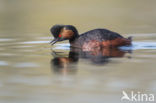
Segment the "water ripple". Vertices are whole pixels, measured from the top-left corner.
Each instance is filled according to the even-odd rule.
[[[15,39],[5,38],[0,38],[0,42],[9,41],[13,41]]]
[[[38,67],[39,65],[35,63],[27,62],[23,62],[25,63],[18,63],[14,66],[17,67],[21,67],[19,68],[24,67]]]
[[[133,41],[132,46],[126,46],[118,47],[122,50],[134,50],[147,49],[156,49],[156,42],[134,42]],[[70,44],[66,43],[61,43],[63,44],[56,44],[54,48],[53,49],[67,50],[71,49],[70,48]]]
[[[45,43],[49,43],[51,41],[28,41],[26,42],[20,42],[23,44],[40,44]]]
[[[57,49],[66,50],[70,50],[70,44],[66,43],[61,43],[63,44],[56,44],[54,48],[52,49]]]
[[[0,61],[0,66],[7,66],[8,64],[8,62],[4,61]]]
[[[125,50],[134,50],[147,49],[156,49],[156,42],[134,42],[133,41],[132,46],[124,46],[120,47],[120,49]]]

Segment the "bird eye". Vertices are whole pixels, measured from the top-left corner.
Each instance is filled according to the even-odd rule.
[[[60,33],[58,37],[62,37],[62,35]]]

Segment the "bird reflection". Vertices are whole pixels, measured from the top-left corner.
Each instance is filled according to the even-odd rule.
[[[70,49],[69,53],[67,57],[66,56],[62,56],[58,55],[61,53],[52,51],[52,54],[54,58],[51,61],[51,67],[54,72],[57,73],[65,74],[70,73],[76,73],[77,69],[77,67],[76,63],[78,63],[79,59],[83,58],[84,59],[89,60],[87,61],[91,61],[91,63],[99,65],[103,65],[108,63],[110,62],[110,58],[121,57],[125,57],[123,56],[127,53],[131,53],[131,51],[124,51],[117,48],[104,48],[100,50],[96,49],[91,51],[85,51],[81,49],[74,48],[70,48]]]
[[[70,51],[68,57],[63,56],[65,57],[59,56],[59,54],[57,54],[57,52],[52,51],[52,54],[54,58],[51,60],[51,69],[56,73],[61,73],[62,74],[73,73],[71,74],[76,73],[77,70],[75,66],[79,59],[79,57],[77,56],[79,56],[78,52]]]

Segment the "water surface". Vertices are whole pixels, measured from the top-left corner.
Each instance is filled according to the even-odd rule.
[[[121,103],[120,99],[122,96],[122,91],[130,92],[131,91],[156,94],[156,77],[155,73],[156,71],[155,67],[156,55],[156,26],[155,19],[156,15],[155,0],[142,0],[142,2],[136,0],[132,1],[118,0],[119,1],[110,0],[109,2],[105,0],[101,1],[100,0],[86,1],[78,0],[80,1],[65,1],[59,0],[55,1],[47,0],[42,1],[38,0],[28,1],[30,0],[13,0],[15,1],[0,0],[0,79],[0,102],[5,103],[106,103]],[[96,28],[107,28],[120,33],[126,37],[133,36],[133,45],[129,47],[121,47],[116,50],[106,50],[108,54],[102,58],[101,54],[97,55],[99,53],[92,53],[80,52],[80,56],[70,50],[68,41],[58,43],[53,47],[49,43],[52,38],[50,32],[50,27],[55,24],[71,24],[76,26],[80,33]]]

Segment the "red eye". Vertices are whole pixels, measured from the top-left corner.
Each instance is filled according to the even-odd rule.
[[[60,33],[59,36],[60,37],[62,37]]]

